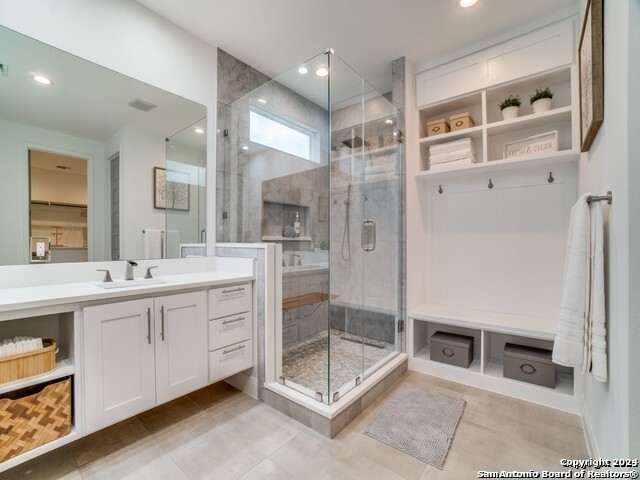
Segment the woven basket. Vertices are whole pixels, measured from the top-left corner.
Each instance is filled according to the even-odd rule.
[[[14,381],[23,378],[45,373],[55,368],[55,356],[57,349],[56,342],[52,339],[43,339],[44,348],[42,349],[6,357],[0,357],[0,383]]]
[[[19,399],[0,399],[0,462],[4,461],[69,434],[71,429],[71,378],[48,385],[41,391]]]

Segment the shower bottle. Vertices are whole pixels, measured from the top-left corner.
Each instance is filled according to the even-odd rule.
[[[295,218],[295,220],[293,224],[296,238],[297,237],[299,237],[301,228],[300,220],[298,211],[296,211]]]

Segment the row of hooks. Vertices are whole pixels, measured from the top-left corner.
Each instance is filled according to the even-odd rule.
[[[549,172],[549,177],[548,175],[547,182],[550,183],[554,183],[555,179],[553,176],[552,172]],[[491,178],[490,178],[487,186],[488,186],[489,189],[493,189],[494,185]],[[439,184],[438,189],[438,194],[442,194],[444,191],[441,184]]]

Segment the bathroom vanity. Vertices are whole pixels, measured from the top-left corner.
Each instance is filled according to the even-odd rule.
[[[73,267],[56,265],[3,267],[0,295],[0,339],[21,335],[55,339],[59,350],[56,356],[56,367],[51,371],[0,385],[0,395],[48,382],[71,378],[72,389],[71,400],[72,412],[71,429],[68,435],[0,463],[0,472],[93,432],[222,379],[253,367],[255,298],[253,284],[255,277],[253,259],[213,258],[140,261],[141,268],[159,264],[154,279],[137,278],[144,270],[136,270],[136,279],[129,284],[118,277],[124,262],[106,262]],[[99,280],[101,274],[95,272],[96,266],[115,272],[113,289]],[[6,288],[7,279],[19,269],[25,270],[16,279],[16,287]],[[39,268],[36,277],[25,274]],[[56,276],[59,283],[47,283]]]

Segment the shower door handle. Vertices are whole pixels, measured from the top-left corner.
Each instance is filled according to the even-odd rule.
[[[363,221],[362,232],[362,246],[363,250],[367,252],[374,251],[376,246],[376,224],[374,220],[369,219]]]

